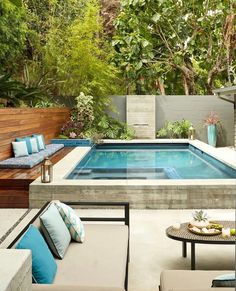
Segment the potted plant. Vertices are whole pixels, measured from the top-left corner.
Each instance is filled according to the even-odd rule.
[[[209,225],[208,216],[203,210],[199,210],[201,211],[195,211],[193,215],[193,219],[190,223],[191,225],[201,229],[202,228],[204,228],[208,226]]]
[[[220,120],[218,114],[214,112],[211,112],[204,120],[204,124],[207,128],[207,132],[208,144],[212,146],[216,147],[217,137],[217,124],[221,123],[220,122]]]

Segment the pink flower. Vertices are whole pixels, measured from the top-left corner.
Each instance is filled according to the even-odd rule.
[[[204,124],[205,126],[210,125],[215,125],[220,122],[220,120],[218,114],[215,112],[211,112],[204,120]]]
[[[77,136],[75,132],[70,132],[69,137],[73,139],[77,137],[75,136]]]

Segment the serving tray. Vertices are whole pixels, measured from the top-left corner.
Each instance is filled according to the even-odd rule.
[[[218,235],[222,233],[222,231],[218,229],[214,229],[214,232],[208,233],[203,232],[200,228],[201,232],[198,232],[191,228],[195,227],[190,224],[188,224],[188,230],[193,233],[197,235],[206,236],[213,236]]]

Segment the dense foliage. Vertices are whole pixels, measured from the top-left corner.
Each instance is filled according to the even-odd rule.
[[[117,53],[115,59],[117,66],[121,67],[129,90],[137,93],[182,94],[211,94],[214,87],[224,86],[236,82],[236,65],[235,12],[236,6],[235,1],[221,0],[207,1],[169,0],[165,1],[155,0],[121,0],[121,10],[116,22],[116,34],[113,43]]]
[[[4,5],[1,1],[0,7],[2,14],[0,21],[0,63],[4,73],[11,74],[13,79],[18,79],[28,86],[34,87],[38,87],[47,94],[55,97],[62,96],[73,99],[76,96],[82,91],[95,97],[94,107],[99,115],[106,108],[109,102],[108,95],[116,93],[122,93],[117,71],[110,61],[112,54],[112,48],[103,35],[102,19],[99,15],[100,8],[98,0],[67,0],[63,1],[59,0],[44,0],[40,1],[28,0],[24,0],[22,7],[17,7],[8,1]]]
[[[0,72],[1,74],[6,72],[10,73],[14,72],[17,62],[21,56],[26,46],[27,27],[26,20],[26,15],[24,10],[17,7],[10,2],[6,1],[0,1],[0,16],[1,14],[0,21]]]
[[[191,122],[187,120],[184,119],[180,121],[167,121],[164,127],[158,130],[157,135],[158,138],[188,138],[189,129],[191,125]]]
[[[69,120],[62,126],[60,138],[91,138],[95,141],[103,138],[116,139],[129,139],[133,138],[134,132],[126,124],[119,121],[105,114],[99,117],[95,117],[95,113],[93,107],[94,100],[92,96],[88,96],[83,93],[79,93],[81,94],[76,98],[76,104],[71,112],[71,116]]]
[[[43,102],[46,96],[45,95],[38,87],[28,87],[24,84],[18,81],[12,80],[9,75],[1,75],[0,78],[0,90],[1,94],[0,96],[3,104],[7,107],[27,106],[32,107],[36,106],[37,107],[38,102]]]

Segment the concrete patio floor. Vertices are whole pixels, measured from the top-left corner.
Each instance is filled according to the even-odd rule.
[[[181,243],[167,238],[165,234],[165,229],[169,226],[176,222],[190,221],[193,210],[131,210],[130,225],[130,245],[131,253],[129,271],[129,291],[149,291],[158,290],[160,272],[165,269],[190,269],[190,258],[182,258],[181,253],[182,247]],[[208,270],[235,270],[235,246],[207,245],[196,245],[196,265],[197,269]],[[0,209],[0,237],[12,226],[27,209]],[[211,219],[216,220],[235,220],[235,210],[212,210],[207,210]],[[81,215],[91,216],[104,215],[104,211],[108,217],[109,216],[119,215],[122,212],[118,210],[84,210],[78,210]],[[23,221],[24,221],[28,221],[37,210],[32,210]],[[23,228],[23,222],[22,221],[16,228]],[[0,247],[4,247],[5,240]]]

